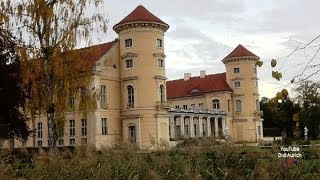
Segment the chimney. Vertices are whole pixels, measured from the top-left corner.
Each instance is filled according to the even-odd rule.
[[[200,78],[204,78],[206,75],[206,70],[201,70],[200,73]]]
[[[186,81],[190,79],[191,75],[191,73],[184,73],[184,81]]]

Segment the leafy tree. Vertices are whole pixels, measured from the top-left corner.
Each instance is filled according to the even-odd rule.
[[[26,41],[27,48],[21,48],[20,53],[23,61],[22,66],[23,84],[27,89],[28,94],[30,98],[27,106],[33,119],[36,113],[42,114],[46,114],[48,127],[49,141],[49,146],[52,151],[56,146],[57,133],[56,126],[62,120],[68,108],[68,96],[73,98],[80,95],[78,92],[81,88],[81,100],[79,106],[86,109],[92,101],[92,93],[87,89],[90,82],[92,73],[91,69],[95,62],[88,61],[79,61],[82,57],[80,52],[76,53],[72,52],[76,45],[84,41],[89,45],[91,35],[96,32],[101,32],[105,33],[107,29],[107,21],[96,9],[101,6],[103,0],[81,0],[77,1],[69,0],[27,0],[17,1],[3,0],[1,3],[0,20],[0,24],[8,29],[20,34],[20,38]],[[95,52],[91,52],[93,56]]]
[[[286,130],[289,136],[292,136],[295,124],[293,120],[293,115],[300,111],[300,105],[296,104],[287,96],[284,100],[281,96],[279,100],[278,98],[280,97],[276,97],[270,99],[263,97],[260,102],[260,106],[262,111],[263,111],[264,125],[265,128],[270,128],[270,130],[275,128],[279,128],[282,130]]]
[[[16,46],[16,41],[14,37],[7,31],[1,28],[0,29],[0,138],[8,138],[12,139],[15,137],[26,139],[29,133],[26,123],[26,118],[24,114],[19,110],[23,105],[25,100],[25,96],[23,92],[21,87],[20,66],[20,59],[15,50]]]
[[[316,138],[317,136],[320,132],[320,94],[319,92],[320,84],[315,82],[309,81],[304,81],[300,83],[298,87],[294,89],[298,94],[296,98],[302,107],[302,109],[300,113],[299,112],[299,117],[301,125],[301,129],[306,126],[309,130],[309,133],[312,138]]]

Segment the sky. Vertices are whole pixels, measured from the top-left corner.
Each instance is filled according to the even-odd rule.
[[[284,88],[289,89],[289,95],[293,96],[294,92],[290,90],[297,85],[289,83],[291,79],[302,72],[307,64],[311,65],[320,64],[320,55],[317,54],[312,60],[312,57],[319,48],[320,38],[317,39],[305,48],[301,48],[319,35],[320,25],[318,18],[320,17],[320,0],[246,0],[203,0],[199,1],[187,0],[104,0],[103,12],[109,20],[109,28],[106,36],[100,38],[100,41],[111,41],[119,36],[111,28],[121,20],[140,4],[144,6],[151,12],[165,22],[170,25],[170,28],[165,34],[166,73],[169,80],[183,78],[183,74],[187,72],[192,74],[192,76],[199,76],[201,70],[206,70],[207,74],[211,74],[225,72],[225,68],[221,60],[227,55],[240,43],[249,50],[259,56],[264,65],[258,69],[259,87],[260,97],[274,97],[276,93]],[[271,71],[282,71],[283,75],[282,81],[278,81],[272,78]],[[313,73],[316,69],[306,69],[300,79],[306,77]],[[271,59],[276,59],[278,63],[275,68],[271,68],[270,63]],[[311,79],[316,81],[320,79],[320,73],[312,75]],[[296,83],[299,77],[295,78]]]

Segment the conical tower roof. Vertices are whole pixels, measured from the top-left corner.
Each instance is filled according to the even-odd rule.
[[[140,5],[137,7],[128,15],[118,23],[116,25],[115,24],[113,28],[116,32],[116,28],[122,25],[129,24],[135,22],[151,22],[164,25],[168,27],[169,29],[169,25],[164,22],[149,11],[144,7],[144,6]]]
[[[245,48],[245,47],[240,44],[231,52],[231,53],[226,56],[223,60],[232,58],[241,57],[254,57],[259,58],[259,57],[250,51]]]

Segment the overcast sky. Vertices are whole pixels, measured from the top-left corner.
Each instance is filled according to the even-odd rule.
[[[170,25],[170,29],[166,32],[165,37],[166,71],[169,79],[183,78],[183,72],[191,72],[193,76],[199,76],[200,70],[206,70],[208,74],[225,72],[225,68],[221,60],[239,44],[243,45],[248,49],[260,57],[264,64],[259,70],[258,75],[260,80],[259,85],[260,96],[274,97],[275,93],[285,87],[290,88],[285,86],[299,71],[301,72],[314,53],[317,47],[301,50],[292,55],[288,59],[286,56],[296,49],[298,45],[302,46],[320,34],[319,11],[320,4],[319,0],[213,0],[203,0],[199,1],[187,0],[104,0],[104,12],[107,16],[109,20],[109,29],[106,37],[101,38],[101,41],[110,41],[115,39],[117,35],[112,29],[113,25],[121,20],[140,4],[144,6],[151,12]],[[281,70],[283,73],[283,79],[279,82],[271,78],[271,72],[270,61],[273,57],[278,60],[278,66],[273,70]],[[316,57],[310,64],[320,63],[319,59],[320,55]],[[312,79],[320,79],[318,73]],[[320,44],[319,39],[311,45]],[[306,76],[312,72],[307,70]]]

